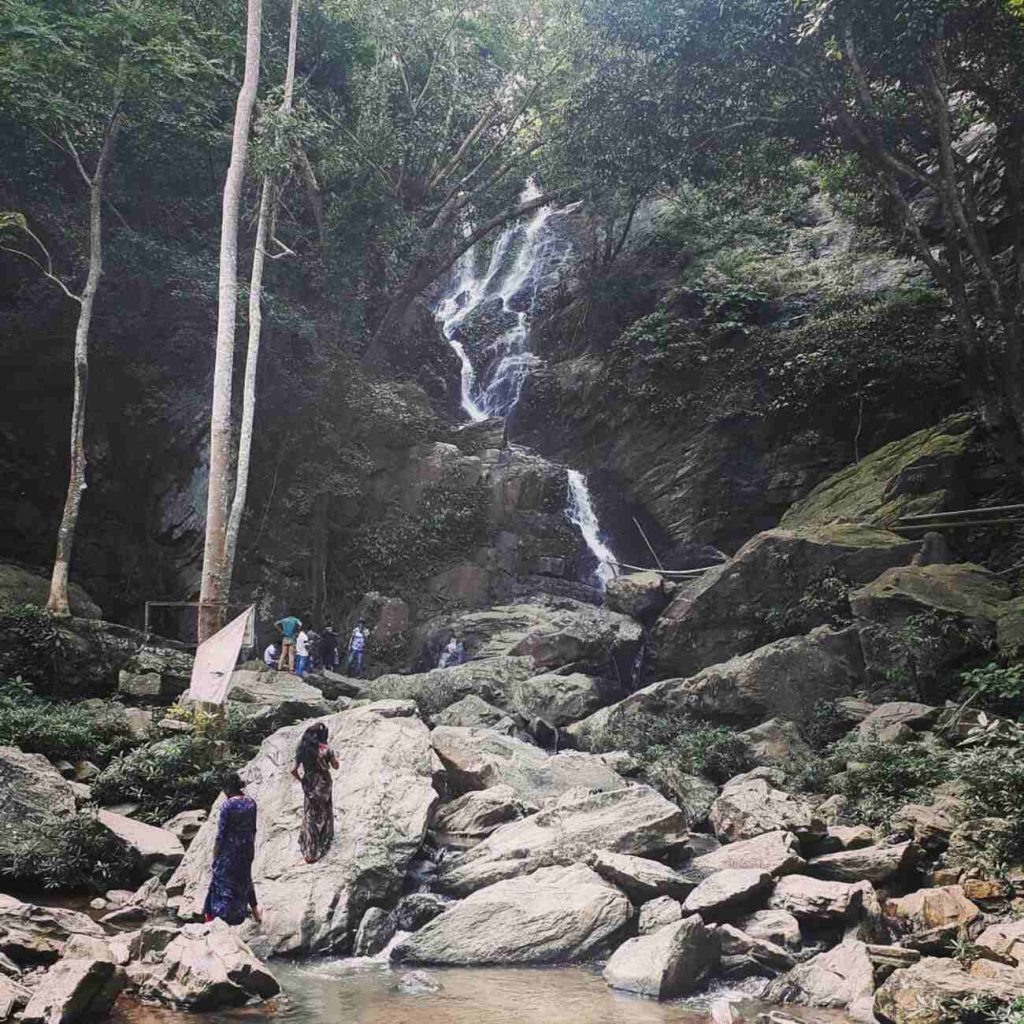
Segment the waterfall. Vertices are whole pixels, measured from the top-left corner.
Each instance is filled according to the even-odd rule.
[[[573,251],[571,242],[552,230],[552,222],[576,208],[544,206],[535,211],[528,220],[507,226],[493,246],[487,265],[482,271],[475,247],[466,252],[455,266],[450,283],[434,308],[446,339],[461,363],[461,400],[464,411],[475,423],[492,416],[506,416],[517,403],[524,383],[536,359],[527,349],[529,325],[539,297],[556,284]],[[475,315],[485,316],[488,305],[498,324],[492,336],[472,342],[469,338]],[[519,200],[527,203],[541,194],[533,179],[528,180]]]
[[[589,550],[598,561],[598,567],[593,575],[601,589],[618,574],[613,564],[616,560],[613,552],[601,535],[600,523],[596,514],[586,479],[582,473],[570,468],[567,472],[569,488],[569,501],[566,512],[567,517],[578,527]]]

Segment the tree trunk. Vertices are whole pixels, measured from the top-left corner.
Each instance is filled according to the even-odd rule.
[[[211,417],[206,528],[198,625],[198,641],[202,643],[221,628],[226,608],[225,563],[228,488],[231,469],[231,406],[237,296],[237,260],[238,228],[252,114],[258,88],[261,41],[262,0],[248,0],[245,74],[236,105],[230,164],[226,175],[222,206],[216,346]]]
[[[92,178],[87,175],[76,152],[72,152],[79,171],[89,188],[89,263],[86,283],[80,299],[80,308],[75,337],[73,402],[71,422],[69,483],[58,534],[47,605],[47,610],[60,615],[70,615],[68,592],[70,563],[83,491],[86,487],[86,458],[84,441],[88,379],[88,345],[94,303],[103,271],[102,230],[102,207],[106,173],[112,160],[120,123],[120,109],[123,98],[123,63],[107,129]]]

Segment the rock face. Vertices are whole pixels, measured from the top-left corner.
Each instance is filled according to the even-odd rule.
[[[829,575],[840,572],[852,584],[865,584],[890,567],[908,564],[920,547],[884,530],[848,524],[834,524],[809,530],[773,530],[757,535],[741,548],[731,561],[706,573],[695,585],[680,590],[653,629],[654,671],[660,677],[684,677],[775,640],[765,623],[769,613],[790,612],[792,633],[820,623],[800,609],[800,599]]]
[[[564,675],[549,673],[512,685],[509,690],[506,706],[529,719],[540,718],[551,726],[560,727],[584,718],[614,697],[614,692],[607,686],[590,676],[579,673]]]
[[[280,991],[277,981],[233,930],[221,920],[205,924],[187,925],[159,952],[145,958],[131,974],[140,998],[189,1012],[204,1012],[224,1007],[241,1006],[255,998],[267,999]]]
[[[583,749],[608,750],[617,746],[617,732],[635,723],[677,713],[686,713],[714,721],[748,726],[776,716],[795,722],[808,722],[817,701],[846,696],[861,688],[863,673],[858,637],[855,629],[834,630],[825,627],[814,630],[807,636],[782,639],[745,654],[729,658],[687,678],[667,679],[650,685],[571,726],[568,731]]]
[[[768,832],[788,831],[800,838],[808,838],[825,833],[825,825],[817,816],[809,803],[774,787],[768,779],[749,773],[728,782],[711,808],[710,819],[717,836],[729,842],[750,839]]]
[[[499,881],[520,876],[549,865],[572,865],[596,849],[638,856],[654,854],[676,848],[686,839],[685,825],[681,811],[647,786],[633,786],[628,788],[576,797],[570,794],[553,806],[523,820],[502,826],[475,848],[446,862],[439,876],[440,889],[455,895],[464,895]]]
[[[333,774],[333,804],[337,821],[344,822],[324,858],[313,866],[304,864],[297,845],[303,806],[302,790],[289,773],[303,725],[286,728],[264,741],[256,758],[242,772],[249,793],[257,802],[260,814],[253,873],[265,920],[254,937],[254,946],[273,954],[343,950],[349,948],[356,928],[368,906],[387,904],[398,896],[409,862],[421,845],[437,796],[431,785],[433,766],[427,728],[411,715],[412,706],[401,702],[380,702],[324,718],[341,768]],[[167,889],[171,896],[183,894],[185,906],[195,909],[205,897],[219,808],[216,804]]]
[[[953,959],[925,958],[905,970],[896,970],[875,993],[874,1010],[879,1018],[891,1024],[942,1024],[949,1019],[947,1012],[950,1003],[976,998],[1007,1002],[1024,996],[1024,976],[1017,969],[979,960],[965,970]]]
[[[635,903],[642,903],[660,896],[667,896],[679,900],[685,899],[694,888],[696,883],[664,865],[649,859],[614,853],[606,850],[599,850],[587,857],[587,864],[604,878],[624,891]]]
[[[800,853],[800,844],[795,835],[787,831],[775,831],[765,833],[753,839],[728,844],[717,850],[694,859],[690,867],[701,875],[727,869],[756,869],[765,871],[776,877],[788,874],[801,873],[806,863]]]
[[[538,805],[545,800],[577,788],[605,790],[622,788],[624,781],[597,757],[573,751],[552,755],[531,744],[484,729],[470,729],[442,726],[433,730],[430,741],[447,770],[451,783],[458,793],[500,785],[510,786],[518,798]]]
[[[16,747],[0,747],[0,849],[7,841],[30,834],[31,830],[51,815],[68,816],[74,814],[76,806],[75,794],[71,784],[41,755],[24,753]]]
[[[95,959],[64,959],[49,970],[33,993],[22,1015],[22,1024],[74,1024],[78,1022],[97,1021],[106,1017],[126,983],[125,971],[109,960]]]
[[[73,935],[81,934],[101,939],[105,937],[105,931],[87,915],[73,911],[38,906],[22,902],[12,897],[0,894],[0,952],[20,967],[52,964],[63,955],[66,943]]]
[[[717,965],[719,957],[719,937],[716,931],[705,926],[697,916],[691,916],[653,932],[627,941],[613,954],[603,973],[604,980],[614,988],[657,999],[674,998],[696,989]]]
[[[457,903],[394,948],[391,956],[397,961],[454,965],[552,963],[582,960],[596,953],[624,928],[633,914],[626,896],[582,864],[569,867],[544,867],[525,877],[512,879],[481,889]]]
[[[787,974],[773,983],[767,992],[767,998],[772,1001],[827,1008],[848,1009],[855,1018],[870,1021],[872,996],[874,992],[874,971],[865,943],[854,940],[847,940],[839,945],[795,967]]]

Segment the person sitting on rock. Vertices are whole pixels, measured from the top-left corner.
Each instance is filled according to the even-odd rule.
[[[446,668],[458,664],[458,657],[459,647],[457,637],[453,634],[441,654],[438,665],[439,668]]]
[[[356,627],[353,631],[349,643],[346,670],[350,675],[360,677],[364,670],[365,647],[369,634],[365,619],[360,618]]]
[[[292,673],[295,669],[296,639],[303,622],[295,616],[288,616],[278,621],[274,624],[282,633],[280,657],[278,663],[278,670],[286,670]]]
[[[300,849],[307,863],[315,863],[325,855],[333,840],[334,824],[331,769],[339,769],[338,760],[328,746],[328,732],[326,724],[318,722],[305,729],[298,746],[291,774],[301,782],[304,796],[303,821],[299,839]]]
[[[255,801],[244,793],[243,783],[239,775],[233,771],[225,779],[223,791],[226,798],[220,809],[213,859],[212,877],[204,905],[204,915],[207,922],[219,917],[231,926],[241,924],[250,914],[259,923],[262,917],[252,879],[252,871],[257,819],[257,806]]]
[[[280,653],[278,645],[272,643],[264,650],[263,660],[266,667],[272,669],[276,669],[279,661]]]

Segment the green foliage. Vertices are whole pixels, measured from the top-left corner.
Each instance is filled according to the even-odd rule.
[[[52,675],[54,670],[67,656],[66,646],[57,626],[57,620],[48,612],[33,605],[0,607],[0,632],[6,637],[0,655],[0,678],[19,679],[31,683],[46,683]]]
[[[15,883],[42,884],[48,888],[63,890],[84,890],[104,892],[112,888],[124,888],[141,877],[141,863],[137,853],[118,838],[92,815],[82,812],[70,818],[53,816],[27,834],[6,838],[0,846],[0,875]]]
[[[71,761],[88,759],[101,765],[133,744],[134,740],[123,718],[113,709],[106,713],[81,704],[53,703],[37,696],[22,683],[0,684],[0,745],[13,745],[28,753],[39,753],[53,760],[64,759]]]
[[[951,1001],[945,1006],[942,1024],[1024,1024],[1024,998],[1017,998],[1007,1002],[993,997],[975,996],[964,1000]]]
[[[986,706],[995,705],[1008,705],[1018,708],[1024,703],[1024,665],[1018,664],[1003,667],[993,661],[983,666],[963,672],[959,677],[964,689],[970,697]]]
[[[93,797],[101,804],[128,802],[140,804],[139,819],[158,824],[182,811],[211,805],[216,798],[225,774],[242,766],[251,756],[252,748],[226,743],[213,743],[199,737],[185,736],[161,741],[115,758],[92,784]]]
[[[803,731],[805,737],[814,750],[821,752],[827,751],[849,731],[850,723],[834,701],[826,700],[819,700],[814,707],[809,721]]]
[[[1024,853],[1024,744],[987,748],[972,748],[957,752],[952,756],[951,773],[963,786],[971,817],[996,817],[1008,819],[1013,829],[1004,849],[992,852],[994,861],[1007,861]]]

